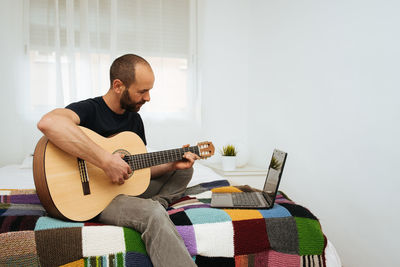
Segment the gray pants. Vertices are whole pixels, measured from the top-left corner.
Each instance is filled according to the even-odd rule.
[[[182,196],[193,174],[193,169],[191,169],[169,172],[155,179],[152,179],[148,188],[142,195],[135,197],[124,195],[117,196],[99,216],[99,221],[102,223],[132,228],[141,233],[142,240],[144,241],[146,248],[152,262],[155,267],[169,266],[179,267],[196,266],[175,226],[170,219],[168,214],[165,209],[168,204]]]

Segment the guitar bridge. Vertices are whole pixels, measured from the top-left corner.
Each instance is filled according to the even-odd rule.
[[[89,195],[90,193],[89,178],[86,166],[86,162],[83,160],[79,158],[77,158],[79,171],[82,185],[83,193],[85,195]]]

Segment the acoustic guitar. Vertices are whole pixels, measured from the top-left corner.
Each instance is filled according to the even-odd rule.
[[[44,136],[38,142],[34,151],[33,166],[33,173],[36,190],[42,204],[48,213],[52,216],[63,220],[84,221],[92,219],[105,209],[115,196],[122,194],[136,196],[142,194],[147,188],[150,182],[150,167],[182,159],[183,154],[189,151],[198,155],[202,158],[208,158],[214,154],[214,145],[210,142],[197,143],[197,146],[147,153],[146,147],[140,137],[132,132],[122,132],[111,137],[105,138],[86,128],[80,127],[89,138],[106,150],[113,153],[120,153],[124,155],[123,159],[128,163],[132,171],[131,177],[122,185],[112,183],[103,170],[79,158],[70,155],[57,147]]]

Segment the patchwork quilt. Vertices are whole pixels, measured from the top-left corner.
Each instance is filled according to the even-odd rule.
[[[318,220],[307,208],[296,204],[281,192],[277,197],[274,207],[268,210],[230,209],[216,209],[210,207],[211,192],[232,192],[255,191],[247,186],[232,186],[225,179],[188,188],[184,197],[171,204],[167,211],[184,241],[189,252],[198,266],[270,266],[275,267],[326,266],[324,253],[326,245],[326,240]],[[61,221],[47,216],[34,190],[0,190],[0,266],[153,266],[139,234],[133,229],[89,222],[83,223]]]

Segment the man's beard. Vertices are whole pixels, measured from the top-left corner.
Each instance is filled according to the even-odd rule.
[[[131,112],[137,112],[140,110],[141,104],[142,106],[145,102],[146,101],[140,102],[135,102],[130,98],[128,90],[126,88],[122,94],[120,101],[120,104],[121,108]]]

